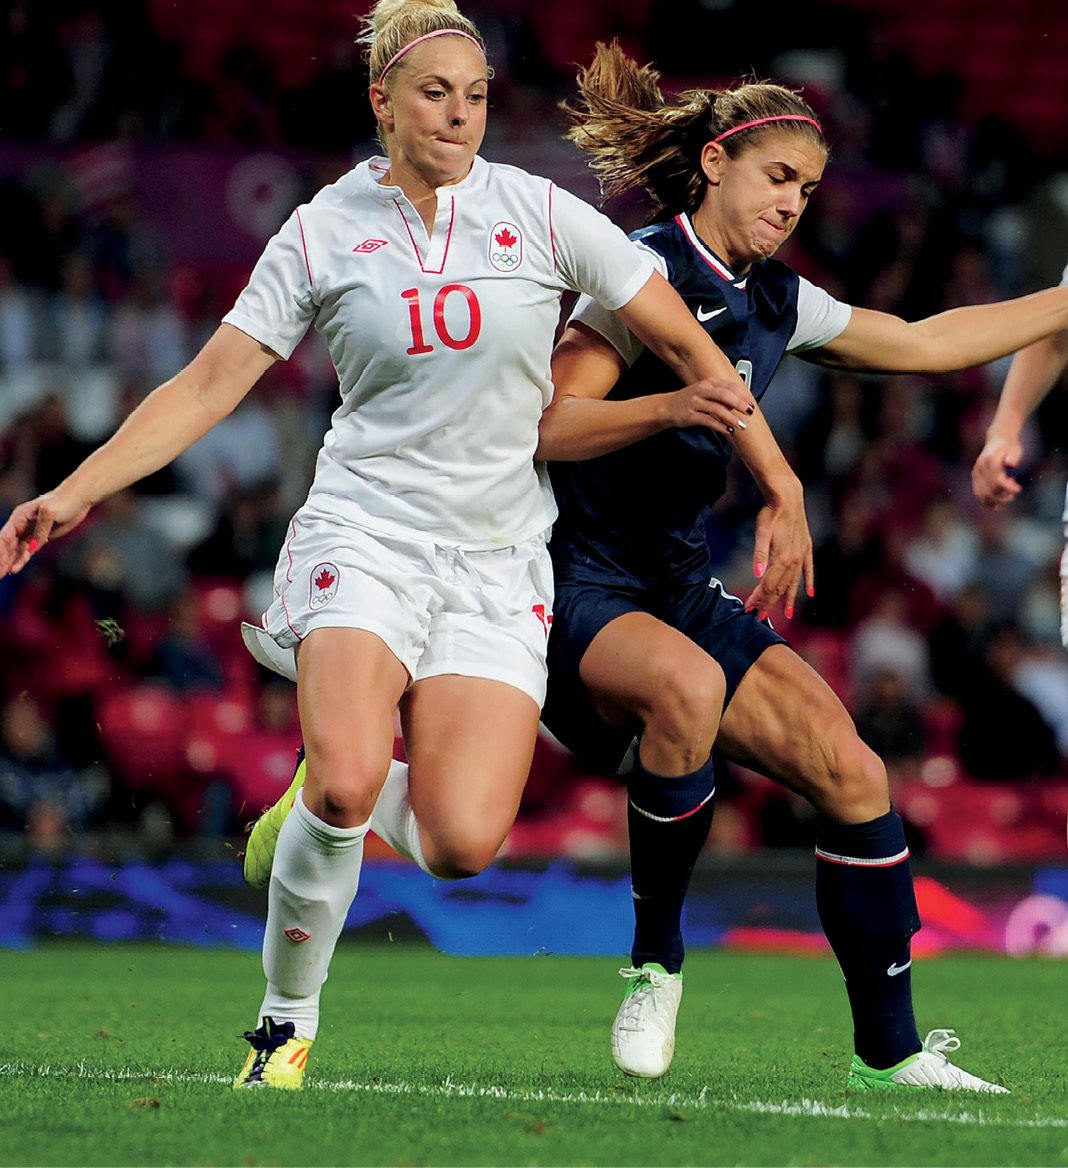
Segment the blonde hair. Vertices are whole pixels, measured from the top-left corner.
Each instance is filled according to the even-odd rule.
[[[485,43],[475,24],[460,13],[454,0],[379,0],[362,22],[362,31],[356,42],[366,46],[366,54],[371,81],[377,82],[384,68],[413,41],[429,34],[453,30],[474,40],[485,54]],[[393,72],[392,68],[384,81],[389,79]]]
[[[590,165],[597,174],[605,201],[638,187],[652,200],[651,221],[697,208],[707,183],[699,161],[705,144],[735,127],[769,118],[798,118],[797,122],[779,120],[774,128],[788,127],[827,151],[827,145],[813,110],[797,91],[769,82],[750,80],[722,90],[694,89],[681,92],[673,103],[666,102],[659,85],[660,75],[652,66],[640,66],[623,51],[616,39],[609,44],[597,43],[593,62],[578,73],[579,103],[561,103],[573,126],[566,136],[590,157]],[[723,149],[734,159],[768,128],[762,125],[739,130],[722,141]]]

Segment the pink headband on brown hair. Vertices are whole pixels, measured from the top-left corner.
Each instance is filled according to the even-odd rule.
[[[812,125],[822,134],[822,127],[819,122],[812,118],[804,115],[787,114],[764,117],[749,121],[725,130],[710,141],[717,144],[728,137],[745,130],[770,123],[787,121],[804,122]]]
[[[380,86],[388,71],[413,48],[424,41],[444,35],[454,35],[463,37],[469,40],[485,55],[483,47],[476,38],[460,29],[447,28],[433,31],[415,38],[402,48],[391,58],[380,72],[377,82]]]

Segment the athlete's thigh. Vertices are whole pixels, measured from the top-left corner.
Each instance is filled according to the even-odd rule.
[[[419,825],[437,838],[458,840],[489,839],[501,843],[513,823],[532,762],[540,710],[531,696],[516,686],[491,679],[457,675],[439,675],[412,683],[400,706],[409,770],[409,796]]]
[[[676,591],[667,601],[670,621],[716,661],[723,673],[725,686],[724,708],[729,707],[740,685],[749,672],[770,646],[786,643],[767,621],[760,621],[755,613],[747,612],[741,599],[726,592],[718,580],[713,579],[706,585],[687,585]]]
[[[821,779],[833,770],[837,751],[843,737],[856,737],[851,717],[825,680],[785,643],[770,645],[745,673],[724,713],[716,746],[734,761],[753,768],[804,794],[808,793],[811,781]]]
[[[579,673],[601,717],[611,724],[622,725],[634,718],[644,721],[664,694],[691,676],[707,670],[712,663],[707,653],[684,633],[646,612],[632,611],[618,616],[603,627],[594,637],[580,662]]]
[[[307,790],[315,795],[327,783],[340,792],[378,790],[388,769],[393,743],[393,712],[408,682],[408,671],[382,639],[369,631],[353,628],[314,628],[299,646],[297,692],[300,720],[308,762]]]

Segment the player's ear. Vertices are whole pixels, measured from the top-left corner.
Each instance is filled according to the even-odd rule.
[[[392,127],[393,118],[391,96],[385,88],[378,84],[372,84],[369,88],[369,96],[372,110],[377,121],[388,128]]]
[[[710,185],[718,185],[729,158],[722,144],[710,141],[702,149],[700,160],[702,172]]]

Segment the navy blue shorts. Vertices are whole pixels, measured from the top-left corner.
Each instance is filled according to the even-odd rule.
[[[600,717],[580,676],[580,663],[596,634],[613,619],[629,612],[646,612],[688,636],[721,666],[726,680],[725,708],[747,671],[769,646],[788,642],[752,612],[746,612],[741,599],[725,593],[718,579],[705,584],[685,584],[668,590],[558,581],[548,651],[549,682],[542,720],[548,729],[588,770],[615,775],[642,726],[611,727]]]

